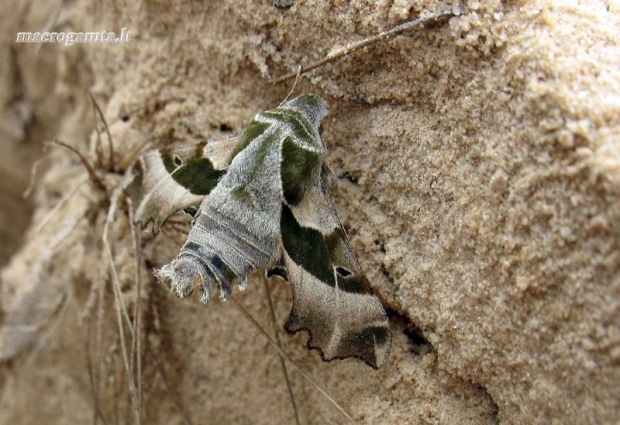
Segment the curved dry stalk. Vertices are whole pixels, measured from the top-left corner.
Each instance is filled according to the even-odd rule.
[[[56,145],[64,148],[76,154],[87,171],[90,179],[93,184],[96,188],[100,190],[104,193],[106,193],[106,187],[101,180],[97,174],[94,168],[90,162],[79,150],[67,143],[55,139],[51,142],[45,142],[52,146]]]
[[[28,186],[23,194],[23,198],[25,199],[29,198],[35,185],[36,175],[41,164],[51,158],[51,153],[37,159],[31,168],[31,174]]]
[[[93,312],[95,305],[99,300],[98,306],[103,306],[103,299],[98,296],[103,295],[102,292],[91,288],[88,299],[86,303],[85,313],[83,318],[84,322],[84,349],[86,356],[87,367],[89,378],[89,382],[91,389],[91,395],[93,398],[94,407],[93,418],[93,424],[97,424],[99,418],[105,424],[107,423],[103,415],[100,405],[100,370],[101,362],[97,363],[97,369],[96,371],[92,361],[90,339],[92,310]],[[98,339],[98,360],[100,360],[101,346],[100,339]],[[100,283],[97,287],[104,287]]]
[[[115,303],[122,355],[130,392],[135,421],[138,425],[142,423],[141,410],[141,401],[134,378],[134,372],[132,368],[133,361],[130,363],[124,328],[123,319],[126,321],[133,341],[136,337],[136,333],[123,300],[119,276],[114,261],[111,248],[108,237],[108,231],[116,212],[118,201],[122,195],[122,188],[118,188],[113,194],[107,216],[103,234],[103,244],[109,260],[112,274],[112,284],[115,296]]]
[[[100,107],[90,91],[88,93],[93,104],[95,116],[94,117],[95,125],[95,129],[97,133],[97,143],[96,150],[98,153],[98,162],[103,168],[107,170],[111,170],[112,165],[114,162],[114,148],[109,128],[103,113]],[[98,128],[97,123],[97,113],[104,124],[105,131],[108,137],[108,161],[106,164],[102,164],[100,159],[101,139],[101,135]]]
[[[97,367],[96,374],[97,384],[100,385],[101,381],[101,377],[103,374],[102,368],[103,364],[103,350],[101,349],[103,346],[103,328],[105,309],[104,311],[105,301],[105,285],[101,282],[98,289],[99,294],[98,299],[99,299],[99,303],[97,311],[97,335],[96,333],[98,351],[97,352]]]
[[[134,327],[131,356],[132,362],[131,369],[133,370],[134,366],[133,362],[136,361],[137,395],[139,401],[140,417],[142,414],[143,405],[142,400],[142,354],[140,332],[142,328],[141,317],[141,284],[140,267],[141,263],[140,240],[139,232],[137,231],[137,227],[132,225],[132,236],[135,264],[136,299],[134,306]],[[134,212],[132,200],[127,198],[128,204],[128,208],[130,223],[134,223]]]

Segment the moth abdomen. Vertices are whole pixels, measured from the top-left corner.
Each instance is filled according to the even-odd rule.
[[[213,292],[213,284],[215,277],[205,263],[199,258],[188,255],[179,255],[178,257],[155,272],[154,273],[159,282],[167,286],[174,294],[180,298],[185,298],[196,290],[200,290],[200,301],[205,303],[210,299]]]
[[[249,270],[243,268],[234,272],[215,250],[206,243],[199,243],[195,241],[188,240],[176,258],[156,272],[156,276],[160,282],[169,287],[171,291],[181,298],[185,298],[196,290],[200,291],[200,303],[207,303],[211,298],[214,291],[214,282],[216,282],[220,293],[220,299],[227,300],[231,293],[233,284],[240,280],[243,288]]]
[[[218,287],[221,300],[226,301],[231,294],[233,285],[237,282],[241,289],[245,289],[248,274],[258,269],[271,258],[275,249],[275,244],[267,242],[256,236],[257,229],[249,229],[233,222],[214,207],[203,205],[195,219],[194,226],[186,242],[175,259],[157,272],[157,278],[179,297],[185,298],[197,289],[200,293],[200,302],[205,303],[210,300],[215,290],[214,283]]]

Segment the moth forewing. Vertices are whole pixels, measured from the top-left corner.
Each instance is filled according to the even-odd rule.
[[[216,185],[230,163],[230,151],[239,143],[239,134],[222,139],[149,151],[143,154],[132,164],[125,177],[124,190],[131,199],[135,208],[135,221],[145,227],[149,222],[153,222],[153,230],[156,234],[169,217],[176,212],[194,205],[198,206]]]
[[[237,141],[214,146],[211,142],[190,147],[164,149],[144,154],[133,167],[127,178],[126,190],[136,206],[136,220],[144,223],[152,220],[156,230],[174,212],[194,204],[202,198],[186,242],[173,260],[156,272],[156,277],[181,299],[198,290],[201,302],[208,302],[217,286],[222,300],[228,299],[234,284],[244,284],[249,274],[265,266],[290,281],[293,291],[293,308],[286,328],[293,332],[305,329],[310,335],[308,346],[319,349],[324,360],[356,356],[375,368],[384,364],[389,353],[391,337],[387,317],[350,249],[347,238],[323,183],[325,149],[319,133],[320,124],[327,114],[327,104],[315,95],[302,95],[271,110],[257,115]]]
[[[316,175],[312,186],[298,205],[284,207],[281,219],[282,246],[285,253],[284,262],[287,275],[293,291],[293,307],[285,328],[292,333],[305,329],[310,335],[308,346],[319,350],[324,361],[336,358],[358,357],[374,368],[381,367],[388,359],[391,343],[391,334],[388,320],[382,305],[372,291],[369,283],[351,250],[344,230],[338,218],[322,178]]]

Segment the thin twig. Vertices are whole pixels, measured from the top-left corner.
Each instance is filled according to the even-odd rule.
[[[111,204],[109,208],[103,234],[103,243],[109,260],[112,273],[112,284],[115,295],[115,304],[117,316],[117,322],[119,329],[119,335],[123,360],[128,381],[130,395],[135,418],[136,424],[141,425],[141,417],[132,368],[131,369],[126,342],[123,321],[124,318],[131,332],[132,341],[135,338],[132,324],[122,297],[120,282],[114,261],[108,237],[108,232],[109,226],[113,221],[117,206],[117,204],[122,192],[118,190],[113,194]]]
[[[149,353],[152,356],[158,371],[166,389],[171,396],[174,403],[177,409],[180,414],[183,421],[186,425],[192,425],[192,423],[184,409],[177,395],[169,381],[166,375],[162,365],[155,351],[147,338],[145,340],[146,348]]]
[[[89,90],[89,95],[97,112],[99,115],[104,125],[104,128],[108,137],[109,153],[108,162],[104,168],[110,170],[112,165],[114,161],[114,151],[112,139],[107,122],[97,102]],[[95,122],[95,127],[99,136],[99,133],[96,121]]]
[[[277,320],[272,300],[271,293],[268,282],[267,278],[263,276],[263,280],[267,295],[267,298],[272,321],[274,328],[274,335],[276,343],[281,347],[282,346],[278,331]],[[295,399],[284,358],[281,356],[279,357],[284,376],[292,406],[294,411],[296,424],[300,425],[300,420],[298,410]]]
[[[65,205],[79,190],[82,185],[87,181],[83,177],[82,181],[79,181],[73,189],[64,195],[61,199],[52,209],[41,221],[35,228],[34,234],[38,234],[48,223],[63,205]]]
[[[141,283],[140,268],[141,262],[139,233],[136,226],[131,226],[136,269],[135,279],[136,283],[136,298],[134,306],[134,339],[132,345],[132,367],[135,358],[137,370],[137,392],[140,411],[140,416],[142,413],[143,406],[142,399],[142,368],[141,359],[142,357],[140,333],[141,329],[141,311],[140,307],[141,301]],[[134,222],[134,214],[133,205],[130,199],[128,199],[130,224]]]
[[[401,24],[379,34],[349,45],[342,49],[329,54],[324,58],[309,65],[300,67],[298,71],[289,73],[280,77],[270,80],[271,84],[275,85],[283,82],[317,68],[367,46],[378,42],[404,33],[414,28],[422,26],[429,23],[435,23],[456,15],[450,8],[439,12],[430,17],[421,18]]]
[[[103,332],[105,309],[105,286],[103,281],[98,284],[98,299],[99,301],[97,311],[96,345],[97,347],[97,368],[95,371],[95,381],[97,385],[97,391],[100,391],[101,382],[101,378],[103,374]]]
[[[35,184],[36,176],[38,169],[43,162],[49,159],[52,155],[48,154],[36,160],[31,169],[31,176],[28,187],[26,189],[23,194],[24,199],[29,198],[31,194]]]
[[[57,145],[66,149],[76,154],[86,169],[88,173],[89,177],[91,181],[97,188],[101,190],[105,193],[106,191],[106,187],[98,176],[95,170],[89,160],[77,149],[69,144],[55,139],[51,142],[46,142],[52,146]]]
[[[282,357],[293,365],[298,372],[302,374],[311,384],[351,422],[356,423],[353,419],[333,398],[314,381],[312,377],[297,365],[282,349],[260,325],[245,309],[234,297],[230,297],[229,299],[236,308],[266,337],[271,345],[279,354]]]
[[[86,355],[87,368],[91,390],[91,395],[93,399],[94,408],[93,415],[93,424],[97,425],[99,417],[105,425],[106,422],[101,411],[100,402],[98,377],[95,372],[92,360],[90,340],[92,312],[97,301],[98,297],[98,292],[92,287],[86,304],[86,313],[84,317],[84,328],[85,332],[84,341],[84,348]],[[97,346],[97,350],[101,350],[101,346]]]

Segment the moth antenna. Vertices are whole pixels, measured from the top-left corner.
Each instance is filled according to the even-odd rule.
[[[95,169],[91,163],[79,150],[72,146],[67,143],[55,139],[51,142],[46,142],[46,144],[53,146],[59,146],[68,150],[72,152],[77,155],[81,162],[87,170],[89,177],[91,181],[97,188],[105,193],[106,192],[106,188],[102,181],[97,175]]]
[[[108,231],[111,224],[114,220],[118,202],[122,195],[122,188],[118,188],[113,194],[104,227],[103,236],[103,243],[110,265],[112,277],[112,282],[115,298],[115,307],[121,345],[121,350],[131,398],[135,421],[138,425],[142,423],[141,412],[133,371],[129,357],[123,322],[125,321],[131,333],[132,341],[135,337],[135,333],[125,305],[122,296],[120,281],[113,257],[111,247],[108,236]]]
[[[275,85],[283,82],[295,77],[299,78],[299,76],[319,67],[348,55],[355,51],[383,40],[400,35],[412,29],[431,23],[437,23],[462,13],[463,9],[460,5],[455,12],[451,7],[440,11],[429,17],[419,18],[396,26],[390,29],[373,36],[364,39],[358,42],[347,45],[346,47],[335,52],[330,53],[322,59],[308,65],[300,67],[297,72],[292,72],[277,78],[270,80],[271,84]]]
[[[181,417],[185,425],[193,425],[181,402],[178,396],[174,390],[168,379],[162,364],[157,355],[156,351],[155,351],[147,338],[145,339],[146,349],[152,357],[158,372],[167,391],[171,397],[175,406]]]
[[[101,143],[101,135],[98,128],[97,123],[97,114],[103,122],[105,131],[108,137],[108,162],[104,165],[104,169],[111,170],[114,162],[114,150],[112,138],[109,129],[108,125],[100,107],[90,91],[88,93],[90,97],[93,104],[94,110],[94,119],[95,129],[97,133],[97,145],[96,150],[98,154],[98,162],[102,166],[100,157]]]
[[[356,423],[353,419],[326,391],[321,388],[319,384],[315,382],[313,378],[295,363],[286,353],[271,337],[249,313],[234,297],[230,297],[229,299],[234,306],[252,323],[255,328],[265,336],[272,347],[277,351],[280,356],[292,364],[295,369],[315,388],[337,409],[352,423]]]
[[[294,83],[291,89],[285,99],[280,103],[279,107],[280,107],[291,97],[297,86],[302,72],[302,66],[300,65],[297,70]]]
[[[276,315],[272,300],[271,291],[268,283],[268,279],[262,274],[262,279],[265,287],[270,313],[271,318],[274,329],[273,330],[276,343],[281,347],[282,346],[279,335]],[[292,407],[294,411],[296,424],[300,425],[300,420],[295,398],[285,362],[283,357],[279,355],[279,358],[290,398]]]

